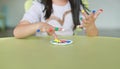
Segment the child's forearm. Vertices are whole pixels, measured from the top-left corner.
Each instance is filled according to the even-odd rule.
[[[88,28],[87,27],[85,31],[87,36],[98,36],[98,30],[94,24],[93,26],[92,26]]]
[[[24,23],[21,23],[15,28],[13,33],[16,38],[24,38],[31,35],[35,34],[36,30],[39,29],[40,25],[40,23],[38,23],[32,24],[26,21],[22,22]]]

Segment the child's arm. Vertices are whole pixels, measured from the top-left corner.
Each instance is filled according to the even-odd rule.
[[[45,32],[45,31],[52,35],[53,33],[54,35],[54,31],[50,32],[48,32],[49,28],[53,27],[52,28],[54,27],[46,23],[38,22],[40,23],[35,23],[31,24],[31,23],[27,21],[23,21],[21,22],[20,22],[18,26],[15,28],[13,33],[16,38],[24,38],[29,36],[35,34],[36,30],[39,29],[41,30],[39,31]]]

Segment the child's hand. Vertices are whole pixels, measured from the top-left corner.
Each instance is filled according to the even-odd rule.
[[[84,27],[85,29],[86,35],[91,36],[97,36],[98,35],[98,31],[96,26],[95,23],[96,20],[99,15],[100,14],[104,11],[101,9],[96,12],[95,10],[93,11],[92,12],[92,13],[88,15],[86,12],[82,11],[82,13],[84,17],[83,19],[82,17],[82,25],[80,25],[80,27]]]
[[[55,31],[53,26],[46,23],[42,23],[40,27],[40,29],[42,32],[46,32],[50,35],[52,35],[56,32]]]
[[[88,15],[86,12],[82,11],[82,13],[84,17],[84,20],[82,17],[82,23],[83,21],[82,25],[84,28],[89,29],[96,27],[95,26],[95,22],[97,18],[99,15],[100,14],[104,11],[101,9],[96,12],[94,9],[91,14]]]
[[[53,26],[46,23],[42,23],[41,28],[40,28],[42,32],[47,32],[48,34],[49,35],[54,36],[55,39],[57,39],[57,34],[56,36],[55,31],[64,31],[64,29],[56,27],[53,27]]]

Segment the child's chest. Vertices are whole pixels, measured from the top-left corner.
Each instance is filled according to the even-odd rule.
[[[44,18],[40,20],[42,20],[42,21],[47,23],[55,27],[60,27],[66,29],[72,29],[74,25],[73,22],[71,11],[72,10],[68,10],[66,11],[61,11],[59,12],[57,11],[51,14],[50,19],[49,17],[46,21]]]

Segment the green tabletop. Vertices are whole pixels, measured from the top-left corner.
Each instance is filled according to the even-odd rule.
[[[120,38],[104,37],[95,37],[77,36],[73,36],[69,37],[58,37],[64,39],[68,39],[73,40],[73,43],[69,45],[63,46],[52,45],[49,41],[53,38],[51,37],[31,37],[24,39],[15,39],[14,37],[6,38],[0,38],[0,69],[120,69]]]

